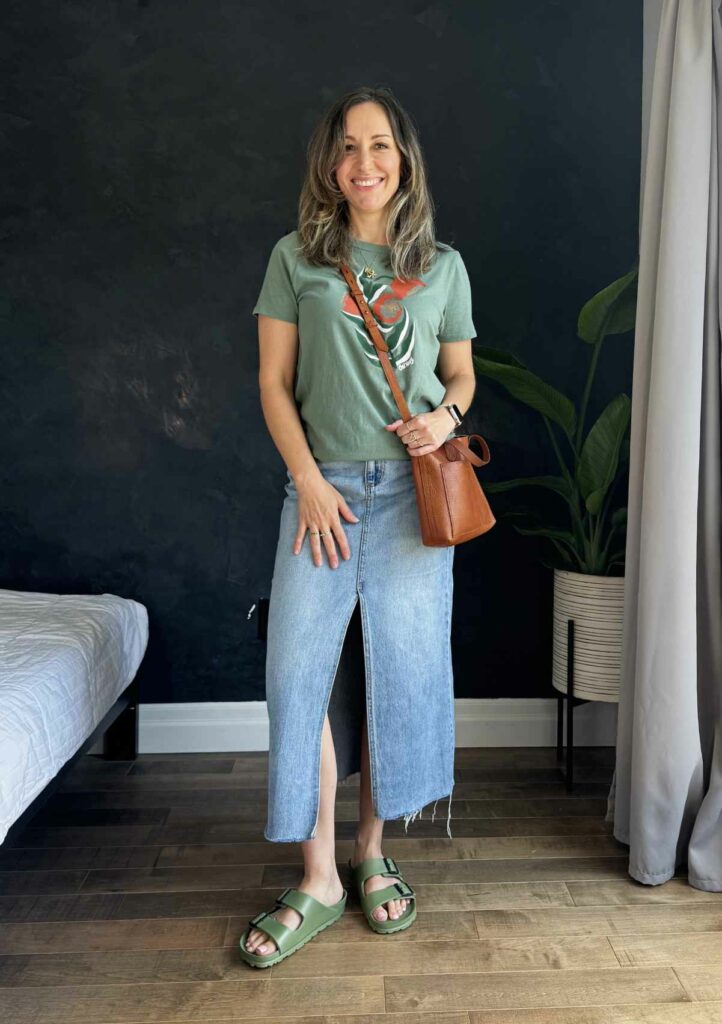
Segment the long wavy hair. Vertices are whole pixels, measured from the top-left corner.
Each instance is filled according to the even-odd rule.
[[[351,247],[347,199],[336,183],[335,168],[345,155],[345,114],[352,106],[366,102],[379,103],[386,111],[395,141],[401,153],[400,183],[398,191],[389,202],[386,232],[390,248],[389,259],[394,276],[407,280],[429,270],[441,246],[436,242],[434,227],[434,205],[428,184],[424,158],[415,123],[387,87],[359,87],[344,95],[335,102],[317,124],[308,143],[306,172],[299,199],[298,216],[299,253],[312,264],[339,267],[342,262],[350,263]]]

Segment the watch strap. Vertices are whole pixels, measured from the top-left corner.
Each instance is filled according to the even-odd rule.
[[[460,426],[462,421],[463,417],[459,408],[455,403],[448,403],[443,406],[449,410],[455,422],[456,427]]]

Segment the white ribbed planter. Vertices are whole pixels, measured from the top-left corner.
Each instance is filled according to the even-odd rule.
[[[554,569],[553,687],[563,693],[567,693],[567,675],[568,619],[574,619],[574,669],[573,696],[582,699],[618,703],[621,661],[624,585],[624,577],[608,577]]]

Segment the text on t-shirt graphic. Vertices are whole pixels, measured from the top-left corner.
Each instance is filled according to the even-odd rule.
[[[389,348],[389,359],[395,370],[402,371],[414,362],[412,353],[416,342],[414,323],[403,301],[410,293],[426,285],[418,279],[402,280],[377,274],[372,280],[361,274],[356,274],[356,278],[372,313]],[[343,313],[352,322],[363,351],[369,360],[375,362],[383,372],[376,349],[366,328],[358,305],[350,292],[345,293],[342,309]]]

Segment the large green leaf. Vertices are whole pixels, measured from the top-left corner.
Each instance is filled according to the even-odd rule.
[[[490,347],[478,346],[473,346],[473,354],[479,355],[481,358],[507,365],[512,365],[525,368],[525,364],[516,356],[512,353],[506,350],[501,350]]]
[[[594,345],[600,338],[608,335],[625,333],[635,327],[638,269],[636,265],[629,273],[616,280],[592,297],[582,308],[579,315],[577,328],[579,339]]]
[[[577,472],[577,480],[580,492],[590,514],[598,514],[607,491],[617,472],[620,448],[630,421],[631,405],[629,398],[623,394],[613,399],[605,409],[590,430],[582,449]]]
[[[538,509],[524,506],[517,506],[516,508],[501,511],[499,514],[508,520],[528,517],[530,521],[541,525],[544,521],[543,517]]]
[[[557,551],[562,563],[561,565],[551,563],[543,558],[539,559],[542,565],[552,570],[559,568],[575,570],[577,567],[577,562],[571,558],[562,546],[552,539],[552,543]]]
[[[537,535],[546,537],[552,540],[552,538],[565,543],[575,550],[575,539],[572,533],[562,530],[545,527],[523,527],[514,525],[514,528],[520,533],[527,535]]]
[[[511,395],[559,425],[571,440],[576,424],[576,414],[572,402],[561,393],[525,368],[510,362],[504,363],[475,353],[472,360],[479,371],[502,384]]]
[[[518,478],[500,482],[484,483],[484,489],[491,492],[504,492],[522,486],[541,486],[554,491],[569,502],[570,496],[570,488],[565,478],[560,476],[536,476],[538,477]]]

